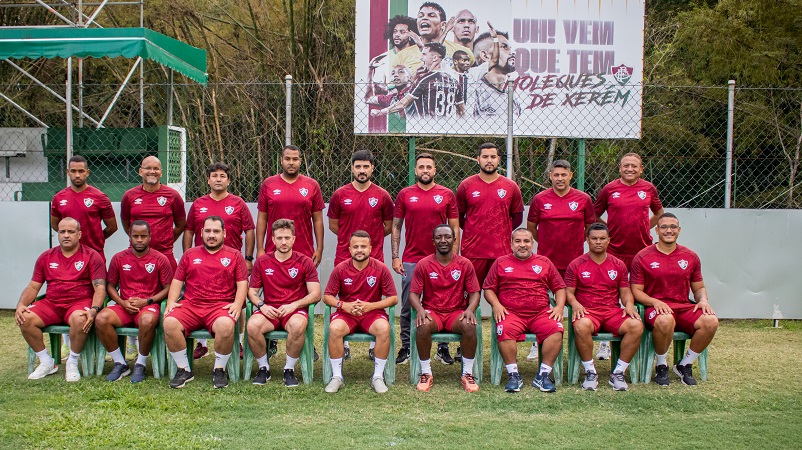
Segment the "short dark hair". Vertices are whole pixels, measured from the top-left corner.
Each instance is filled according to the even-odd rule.
[[[447,19],[445,11],[443,7],[438,4],[439,3],[433,2],[429,1],[425,2],[420,6],[419,10],[425,7],[429,7],[437,10],[440,16],[441,21],[446,21]]]
[[[225,230],[225,224],[223,218],[219,216],[215,215],[207,216],[204,220],[204,226],[207,221],[211,220],[212,221],[216,221],[220,223],[223,230]]]
[[[514,235],[519,232],[526,232],[530,234],[530,237],[533,237],[533,233],[525,227],[520,227],[512,231],[511,236],[511,242],[512,240]]]
[[[207,178],[213,173],[220,170],[224,171],[229,179],[231,178],[230,171],[230,167],[226,164],[220,161],[213,163],[207,167],[206,172]]]
[[[434,157],[429,153],[421,153],[417,155],[415,159],[416,163],[419,159],[430,159],[433,161],[434,161]]]
[[[604,223],[600,222],[595,222],[590,225],[587,230],[585,234],[586,238],[587,237],[589,236],[591,231],[606,231],[609,237],[609,228]]]
[[[357,161],[368,161],[371,165],[375,165],[375,158],[371,151],[366,149],[362,149],[364,150],[359,150],[353,153],[351,160],[351,166]]]
[[[448,224],[443,223],[436,226],[434,228],[432,232],[432,236],[434,239],[434,235],[437,230],[441,228],[448,228],[451,232],[451,236],[455,238],[455,233],[453,228]]]
[[[276,220],[271,227],[271,234],[274,234],[276,230],[285,229],[289,229],[295,236],[295,230],[294,221],[290,219],[282,219],[284,218]]]
[[[301,155],[302,157],[302,152],[300,148],[297,146],[291,144],[287,144],[282,148],[281,155],[283,157],[286,150],[298,151],[300,157]]]
[[[676,219],[679,224],[679,220],[678,217],[674,214],[669,212],[665,212],[659,216],[657,222],[665,218],[671,218]]]
[[[478,146],[476,155],[477,157],[481,155],[483,149],[495,148],[500,155],[499,147],[494,143],[490,142],[485,142]]]
[[[144,226],[147,228],[149,235],[151,232],[151,228],[148,222],[140,219],[141,220],[136,220],[132,222],[131,221],[130,227],[132,228],[135,226]]]
[[[85,157],[84,157],[80,155],[74,155],[69,159],[68,164],[73,162],[78,163],[83,163],[88,169],[88,163]]]
[[[413,18],[408,16],[401,15],[397,15],[389,20],[385,28],[384,37],[387,41],[392,40],[395,26],[400,24],[407,25],[408,29],[413,32],[418,33],[417,25],[417,21]]]
[[[456,50],[452,55],[452,59],[455,60],[465,57],[466,58],[470,58],[468,54],[464,51],[460,50]]]
[[[362,238],[368,238],[370,241],[370,235],[367,231],[361,230],[356,230],[350,235],[349,240],[349,245],[353,237]]]
[[[557,160],[555,160],[552,164],[549,171],[551,172],[552,171],[556,168],[563,168],[569,171],[570,173],[571,169],[571,165],[570,164],[567,160],[561,159]]]
[[[446,48],[443,44],[435,42],[429,42],[431,43],[424,44],[424,48],[428,48],[432,52],[436,53],[443,59],[445,58],[447,53]]]

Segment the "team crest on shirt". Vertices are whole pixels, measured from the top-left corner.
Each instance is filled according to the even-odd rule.
[[[538,265],[535,265],[531,267],[536,274],[540,274],[542,271],[542,266]]]
[[[578,202],[574,201],[571,201],[568,206],[572,211],[576,211],[579,205]]]
[[[638,197],[642,200],[644,200],[646,199],[646,195],[645,191],[638,191],[637,193]]]
[[[125,271],[130,271],[132,267],[130,264],[125,264],[122,266],[122,270]]]
[[[226,257],[222,258],[221,257],[220,261],[224,267],[228,267],[231,261],[229,258],[224,258]]]
[[[66,206],[68,202],[66,199],[62,199],[61,201],[60,199],[59,205],[62,206]]]
[[[93,199],[89,198],[84,198],[83,201],[86,207],[90,207],[93,205],[94,201]]]
[[[306,197],[307,196],[309,192],[307,188],[304,187],[299,189],[299,193],[304,197]]]
[[[79,271],[84,267],[84,261],[78,261],[74,263],[74,267]]]
[[[157,198],[157,201],[160,206],[164,206],[166,205],[167,201],[166,197],[162,196],[161,196]]]
[[[433,198],[434,201],[438,204],[440,204],[443,200],[443,196],[439,195],[435,195]]]
[[[226,206],[225,209],[224,209],[227,214],[230,215],[234,212],[235,208],[232,206]]]
[[[617,278],[618,272],[614,270],[608,270],[608,276],[609,276],[611,280],[615,280]]]
[[[374,276],[368,276],[366,280],[368,285],[371,287],[372,287],[376,284],[377,278]]]
[[[451,271],[451,275],[454,280],[457,281],[459,280],[461,275],[461,271],[456,269]]]
[[[298,273],[298,269],[294,267],[288,270],[289,275],[293,278],[295,278],[296,277]]]
[[[378,199],[374,197],[370,197],[369,200],[369,204],[371,207],[375,207],[378,203]]]
[[[683,259],[678,261],[678,265],[684,270],[688,267],[688,261]]]
[[[506,195],[507,191],[503,189],[499,189],[498,188],[497,193],[500,198],[504,198]]]
[[[154,263],[147,263],[146,265],[145,263],[145,268],[148,273],[153,273],[156,267],[156,264]]]

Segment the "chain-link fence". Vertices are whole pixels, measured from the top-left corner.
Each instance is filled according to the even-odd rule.
[[[116,86],[89,83],[81,87],[82,114],[75,109],[74,153],[88,157],[92,174],[89,181],[118,201],[124,191],[140,182],[137,170],[144,155],[155,154],[172,167],[171,177],[182,177],[188,201],[207,193],[205,166],[220,159],[233,166],[232,191],[248,201],[256,201],[261,180],[281,170],[278,157],[286,136],[286,84],[253,82],[190,85],[145,84],[141,94],[137,84],[125,88],[103,123],[105,128],[96,128],[114,96]],[[617,177],[619,156],[630,151],[642,154],[646,163],[644,177],[656,185],[666,207],[724,208],[727,167],[728,87],[694,87],[645,85],[642,89],[641,135],[639,139],[589,139],[516,137],[513,141],[512,169],[526,201],[547,185],[546,167],[551,159],[568,159],[574,167],[574,183],[594,197],[604,184]],[[325,198],[350,180],[349,161],[352,151],[364,148],[373,150],[378,160],[373,180],[394,195],[410,183],[410,152],[433,152],[438,163],[437,182],[455,190],[460,181],[478,170],[473,154],[480,143],[490,140],[506,152],[507,111],[505,102],[492,115],[472,116],[478,106],[468,101],[463,112],[456,108],[442,112],[446,120],[421,110],[414,119],[414,103],[403,110],[407,118],[396,112],[384,113],[385,126],[392,132],[400,120],[406,121],[403,135],[355,134],[361,124],[377,120],[370,112],[388,107],[365,95],[369,86],[350,83],[291,84],[291,141],[304,150],[305,172],[319,181]],[[798,208],[802,201],[797,173],[802,139],[802,89],[766,89],[739,87],[734,92],[731,203],[735,208]],[[0,198],[7,201],[47,200],[66,184],[65,103],[40,86],[29,83],[3,87],[0,108]],[[480,126],[498,131],[494,136],[466,136]],[[640,103],[631,100],[619,113],[630,118]],[[435,122],[442,135],[415,133]],[[576,126],[580,136],[587,123],[560,123],[564,130]],[[517,106],[523,111],[532,105],[528,97]],[[513,121],[531,120],[513,110]],[[187,175],[176,174],[175,168],[185,163]],[[48,86],[55,92],[63,92],[64,86]],[[506,174],[505,154],[500,169]],[[385,104],[393,105],[403,94]],[[186,132],[168,128],[170,123]]]

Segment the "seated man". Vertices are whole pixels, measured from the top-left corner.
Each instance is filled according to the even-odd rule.
[[[218,388],[228,387],[228,376],[225,369],[232,352],[237,321],[241,313],[247,293],[248,275],[246,263],[241,251],[223,245],[225,237],[224,220],[218,216],[210,216],[205,219],[202,231],[203,245],[189,249],[182,256],[169,289],[163,326],[166,344],[178,368],[170,384],[170,388],[180,388],[193,379],[195,374],[189,369],[185,337],[195,330],[205,329],[210,332],[215,340],[215,359],[213,375],[213,387]],[[178,303],[179,297],[185,285],[184,298]]]
[[[590,225],[586,233],[589,252],[573,260],[568,266],[565,273],[565,280],[568,304],[573,308],[573,324],[575,335],[575,345],[585,371],[585,379],[582,385],[583,389],[595,391],[598,385],[598,379],[592,355],[593,345],[592,337],[600,331],[612,333],[616,336],[622,337],[620,356],[609,378],[609,383],[616,391],[626,391],[628,387],[624,379],[624,374],[638,348],[643,330],[643,325],[634,305],[634,299],[629,286],[627,267],[621,260],[607,253],[607,247],[609,243],[609,231],[606,225],[597,222]]]
[[[294,387],[298,385],[294,370],[305,341],[305,331],[309,320],[307,307],[320,299],[321,290],[317,271],[312,258],[293,251],[293,245],[296,239],[294,222],[288,219],[279,219],[272,224],[272,239],[276,250],[261,255],[255,262],[250,281],[249,300],[257,307],[247,324],[248,341],[259,366],[258,372],[252,383],[256,385],[264,385],[270,378],[267,350],[264,334],[276,330],[287,330],[286,359],[283,376],[285,386]],[[258,295],[261,288],[264,293],[264,302]]]
[[[505,388],[506,392],[519,392],[523,382],[517,366],[517,341],[525,340],[525,333],[535,333],[543,355],[539,372],[531,384],[544,392],[555,392],[556,388],[550,377],[553,365],[562,348],[563,327],[561,322],[566,299],[565,285],[556,268],[548,258],[533,253],[534,241],[532,233],[525,228],[519,228],[512,232],[511,241],[513,254],[500,257],[491,266],[483,287],[486,300],[493,308],[493,315],[497,323],[496,330],[499,350],[506,366],[509,378]],[[549,290],[553,291],[556,303],[554,307],[549,306]]]
[[[144,381],[145,377],[146,360],[152,348],[160,315],[160,304],[167,296],[173,274],[172,266],[164,255],[150,248],[151,233],[149,224],[143,220],[136,220],[130,224],[129,240],[131,247],[116,254],[112,257],[109,267],[106,288],[109,298],[116,303],[100,312],[96,317],[95,324],[97,335],[114,362],[114,366],[106,379],[110,381],[118,381],[131,372],[129,366],[119,348],[116,328],[138,326],[139,351],[131,379],[132,384]]]
[[[331,316],[329,340],[329,348],[333,377],[324,390],[328,393],[336,393],[344,384],[342,372],[342,359],[344,351],[343,338],[347,335],[356,332],[364,332],[373,335],[376,341],[375,349],[374,372],[370,384],[377,393],[384,393],[388,391],[384,378],[384,371],[390,347],[390,328],[389,319],[384,309],[397,304],[397,291],[388,267],[380,261],[370,257],[371,251],[370,236],[366,231],[357,230],[350,236],[349,243],[350,260],[344,261],[337,265],[332,272],[322,299],[327,305],[338,308]]]
[[[26,342],[35,352],[41,364],[27,377],[33,381],[57,372],[58,367],[43,342],[43,328],[52,325],[67,323],[70,327],[70,353],[66,363],[66,382],[80,381],[78,359],[97,314],[102,307],[105,298],[106,272],[103,260],[96,251],[79,243],[81,228],[77,220],[67,216],[58,223],[58,234],[59,246],[46,250],[36,261],[31,281],[21,294],[15,313],[15,319]],[[45,298],[33,303],[45,281],[47,285]]]
[[[673,332],[677,330],[693,336],[692,342],[682,360],[673,369],[684,385],[697,385],[692,373],[692,364],[711,342],[718,327],[718,320],[709,303],[702,276],[700,259],[695,252],[676,243],[681,230],[678,219],[674,214],[664,213],[657,220],[658,242],[640,251],[632,261],[631,286],[635,300],[645,305],[646,327],[653,332],[653,340],[657,362],[655,381],[659,386],[669,386],[667,352],[673,340]],[[693,293],[695,303],[688,299],[689,292]]]
[[[462,361],[463,365],[461,383],[464,389],[469,392],[476,392],[479,388],[473,377],[473,364],[477,346],[475,309],[479,306],[480,289],[473,266],[470,261],[454,252],[455,233],[449,224],[440,224],[433,229],[433,237],[436,253],[422,259],[415,267],[410,290],[410,306],[416,310],[416,344],[420,356],[421,374],[417,389],[424,392],[429,391],[433,383],[430,355],[431,356],[432,334],[445,330],[455,333],[461,334]]]

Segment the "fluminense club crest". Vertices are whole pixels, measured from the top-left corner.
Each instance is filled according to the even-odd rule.
[[[443,196],[439,195],[435,195],[433,198],[436,203],[439,204],[443,201]]]
[[[148,273],[152,273],[155,269],[156,265],[155,263],[147,263],[146,265],[145,263],[145,268]]]
[[[607,272],[611,280],[615,280],[617,278],[617,274],[618,274],[616,270],[608,270],[608,272]]]
[[[371,287],[372,287],[376,284],[377,278],[374,276],[368,276],[366,280],[368,285]]]
[[[84,261],[78,261],[74,263],[74,267],[79,271],[84,267]]]
[[[646,198],[646,193],[643,191],[638,191],[637,193],[638,197],[642,200],[645,200]]]
[[[634,71],[635,70],[631,67],[626,66],[622,64],[616,67],[611,67],[611,72],[615,80],[622,86],[627,84],[630,80]]]
[[[451,275],[454,280],[457,281],[459,280],[461,275],[461,271],[456,269],[451,271]]]
[[[533,265],[532,267],[533,271],[537,274],[540,274],[542,271],[542,266],[538,265]]]
[[[503,189],[499,189],[498,188],[497,193],[500,198],[504,198],[506,195],[507,191]]]
[[[574,201],[571,201],[568,206],[572,211],[576,211],[579,205],[578,202]]]
[[[293,278],[295,278],[296,277],[298,273],[298,269],[294,267],[288,270],[289,275]]]
[[[299,189],[299,193],[304,197],[306,197],[307,196],[309,192],[307,188],[304,187]]]
[[[374,197],[370,197],[369,200],[369,204],[371,207],[375,207],[378,203],[378,199]]]
[[[227,214],[230,215],[234,212],[235,208],[232,206],[226,206],[225,209],[224,209]]]
[[[678,261],[679,266],[684,270],[688,267],[689,264],[688,261],[683,259]]]
[[[224,267],[228,267],[231,261],[229,258],[223,257],[225,258],[221,258],[220,261]]]
[[[89,198],[85,198],[84,197],[83,202],[87,208],[92,206],[94,202],[93,199]]]
[[[167,202],[167,201],[166,197],[162,196],[159,196],[157,199],[158,204],[161,206],[165,206]]]

